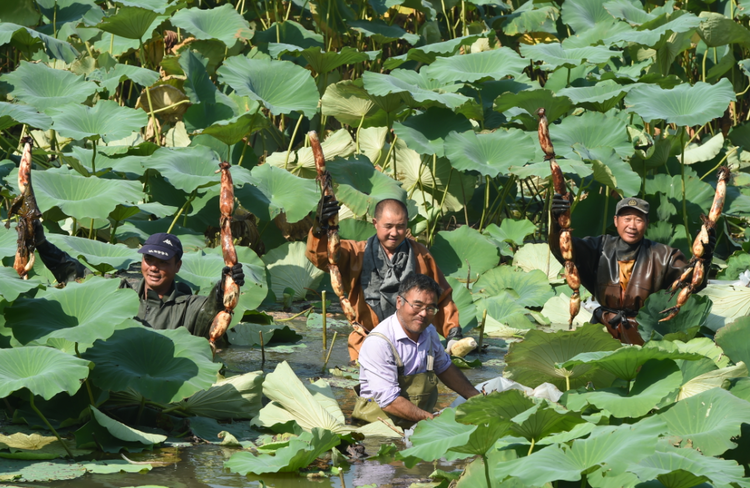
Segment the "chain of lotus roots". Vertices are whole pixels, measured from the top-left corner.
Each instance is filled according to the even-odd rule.
[[[23,137],[22,142],[24,146],[18,173],[18,180],[19,194],[13,202],[9,210],[5,228],[9,228],[11,215],[19,215],[17,226],[17,249],[13,267],[22,279],[28,279],[28,273],[33,267],[35,260],[35,239],[33,223],[41,217],[41,213],[38,208],[32,188],[31,179],[32,145],[32,137]]]

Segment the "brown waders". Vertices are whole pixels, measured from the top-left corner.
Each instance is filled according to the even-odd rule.
[[[368,337],[380,337],[388,343],[393,353],[397,367],[398,381],[401,390],[400,395],[414,404],[419,408],[428,412],[432,412],[437,402],[438,394],[438,378],[434,371],[434,355],[431,347],[428,353],[427,360],[427,367],[425,372],[404,376],[404,365],[393,344],[386,336],[377,332],[371,332]],[[358,396],[352,416],[353,418],[369,422],[377,421],[379,417],[384,419],[389,418],[397,425],[403,427],[410,427],[414,422],[389,414],[382,410],[374,399]],[[359,396],[359,385],[354,389]]]

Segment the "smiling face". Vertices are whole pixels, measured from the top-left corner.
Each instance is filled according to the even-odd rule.
[[[404,297],[397,296],[396,310],[397,317],[401,325],[405,332],[412,340],[417,341],[420,335],[432,322],[434,315],[432,309],[437,306],[437,296],[433,291],[427,290],[420,290],[417,288],[413,288],[406,293]]]
[[[644,237],[648,223],[647,217],[640,211],[633,209],[624,209],[620,214],[614,217],[614,223],[619,235],[622,240],[631,245],[640,242]]]
[[[395,205],[389,205],[385,207],[377,218],[373,218],[373,222],[376,231],[377,237],[389,257],[391,257],[400,244],[405,240],[408,221],[407,216],[399,206]]]
[[[147,254],[143,254],[142,263],[142,272],[145,282],[146,288],[155,291],[161,298],[170,290],[176,274],[180,271],[182,262],[173,257],[168,260],[163,260]]]

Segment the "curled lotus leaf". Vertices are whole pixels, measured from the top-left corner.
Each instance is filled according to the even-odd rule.
[[[656,47],[664,43],[669,36],[675,33],[687,33],[699,26],[701,22],[700,18],[686,11],[682,10],[669,14],[663,13],[658,17],[647,22],[635,29],[625,30],[615,33],[604,40],[608,43],[630,42],[650,47]]]
[[[444,154],[444,142],[449,133],[453,131],[461,133],[471,129],[471,124],[465,117],[450,110],[438,107],[432,107],[420,114],[409,117],[403,123],[399,122],[394,123],[393,130],[399,138],[405,141],[410,149],[414,150],[420,154],[429,155],[436,155],[441,158]]]
[[[170,20],[172,24],[192,34],[195,38],[204,40],[217,39],[223,42],[228,48],[232,48],[240,38],[249,38],[252,34],[248,23],[229,3],[218,7],[209,9],[193,8],[179,10]]]
[[[602,2],[598,0],[572,0],[564,3],[561,12],[563,23],[570,26],[576,33],[581,32],[594,27],[600,23],[611,21],[612,17],[610,13],[605,9]]]
[[[288,242],[272,250],[262,257],[271,279],[271,287],[278,301],[282,300],[286,289],[290,288],[295,291],[293,299],[304,298],[309,289],[314,289],[323,277],[324,272],[312,265],[305,255],[306,246],[304,242]]]
[[[121,244],[110,244],[94,240],[58,234],[48,234],[47,239],[59,248],[68,253],[72,256],[83,260],[101,272],[106,272],[116,270],[123,270],[129,268],[131,264],[141,261],[141,257],[136,250]]]
[[[8,22],[4,22],[0,24],[0,46],[11,42],[26,46],[31,50],[37,50],[36,46],[40,43],[43,45],[45,54],[51,58],[62,60],[68,63],[73,63],[80,54],[69,42],[61,40],[28,27]]]
[[[118,63],[109,69],[100,68],[88,75],[88,80],[98,82],[100,86],[111,93],[114,92],[120,82],[128,79],[143,86],[152,86],[159,78],[159,72],[140,67]]]
[[[8,302],[12,302],[22,294],[39,287],[42,286],[42,282],[36,278],[32,278],[27,280],[19,280],[17,272],[12,267],[4,267],[0,269],[0,296]]]
[[[125,6],[117,10],[115,15],[104,17],[100,23],[96,27],[107,33],[130,40],[135,40],[146,41],[156,27],[155,23],[160,23],[166,20],[166,16],[160,15],[154,10],[136,7]]]
[[[719,329],[715,337],[716,344],[722,348],[727,356],[736,364],[743,362],[750,365],[750,345],[746,339],[750,334],[750,317],[742,317],[734,322]]]
[[[127,442],[137,442],[148,445],[158,444],[166,440],[166,436],[162,435],[143,432],[128,426],[111,418],[106,415],[93,406],[90,406],[91,411],[94,421],[109,431],[110,434],[117,438]]]
[[[704,296],[691,296],[686,303],[682,306],[678,315],[670,321],[664,322],[658,322],[664,316],[661,311],[675,304],[675,299],[670,297],[669,293],[665,291],[650,295],[636,317],[641,337],[646,341],[655,339],[659,340],[664,339],[669,340],[678,339],[684,341],[692,339],[702,325],[706,323],[712,306],[710,299]]]
[[[48,109],[54,122],[53,126],[62,136],[77,139],[89,138],[97,140],[101,137],[105,142],[119,140],[144,127],[148,120],[147,114],[142,111],[120,106],[117,102],[109,100],[101,100],[92,107],[78,104],[72,104],[56,109]]]
[[[197,392],[190,397],[177,404],[180,408],[189,414],[216,419],[251,419],[257,415],[261,407],[262,387],[264,376],[262,371],[258,371],[223,379],[217,382],[208,389]]]
[[[13,88],[10,94],[15,98],[34,107],[39,110],[43,111],[71,103],[81,104],[91,95],[95,93],[97,86],[92,82],[88,82],[68,71],[53,69],[42,63],[29,63],[22,61],[19,67],[12,72],[2,76],[2,80],[10,84]]]
[[[469,457],[470,453],[461,453],[449,450],[466,445],[469,441],[473,432],[482,427],[460,423],[455,420],[456,410],[447,407],[438,417],[431,420],[423,420],[418,423],[410,439],[412,447],[399,452],[397,458],[402,459],[405,465],[410,468],[420,461],[433,461],[443,458],[449,461]]]
[[[19,123],[23,123],[35,128],[46,130],[52,125],[52,119],[48,116],[39,112],[32,107],[27,105],[4,102],[0,102],[0,131],[9,128]]]
[[[385,97],[391,94],[399,94],[406,100],[417,106],[428,107],[438,105],[454,110],[468,102],[470,98],[455,92],[462,86],[457,84],[445,83],[430,79],[423,73],[401,69],[397,69],[388,74],[384,74],[367,71],[363,74],[364,89],[371,95],[378,97]]]
[[[362,20],[348,22],[349,27],[380,44],[387,43],[400,39],[402,39],[413,45],[420,41],[420,36],[406,32],[405,30],[397,25],[389,25],[381,20],[374,20],[372,21]]]
[[[82,380],[87,378],[94,363],[70,355],[53,348],[40,346],[28,346],[19,348],[0,349],[0,398],[4,398],[16,391],[26,388],[33,394],[48,400],[60,392],[66,392],[71,396],[77,392],[82,385]]]

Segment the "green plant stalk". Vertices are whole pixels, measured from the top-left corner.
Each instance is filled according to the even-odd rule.
[[[463,0],[461,2],[461,14],[462,32],[462,36],[466,36],[468,32],[467,25],[466,27],[466,22],[465,1]]]
[[[609,189],[608,185],[605,185],[605,197],[604,216],[602,226],[602,230],[601,234],[604,235],[606,232],[608,214],[609,200],[610,198],[609,193]]]
[[[116,236],[116,231],[121,221],[117,220],[111,225],[110,232],[110,244],[115,244],[116,239],[115,234]]]
[[[285,159],[284,168],[286,170],[290,154],[293,146],[294,140],[296,136],[303,117],[301,113],[293,131],[289,144]],[[243,152],[244,154],[244,149]]]
[[[241,166],[242,162],[243,162],[245,153],[247,148],[250,145],[248,144],[250,143],[246,142],[243,147],[240,158],[237,165],[240,166]]]
[[[479,330],[479,338],[477,347],[477,351],[480,352],[483,344],[483,339],[487,316],[487,309],[485,308],[482,315],[482,321]]]
[[[708,48],[705,49],[702,61],[702,80],[705,84],[706,80],[706,61],[708,53]]]
[[[96,168],[95,163],[97,152],[97,143],[96,139],[92,139],[93,148],[92,161],[92,174],[96,174]]]
[[[395,144],[399,136],[395,135],[392,141],[388,152],[385,157],[384,162],[383,172],[385,172],[385,170],[388,166],[392,152],[394,152]],[[394,179],[398,179],[396,177],[395,170],[393,175]]]
[[[325,372],[328,363],[335,343],[337,336],[337,331],[334,331],[334,333],[333,338],[332,338],[330,347],[324,361],[322,369],[322,372]]]
[[[360,154],[361,153],[360,148],[360,133],[365,119],[366,113],[363,113],[359,124],[356,133],[356,154]]]
[[[55,435],[58,440],[62,445],[72,460],[74,459],[74,455],[55,429],[52,426],[46,418],[42,413],[36,406],[34,402],[34,394],[29,390],[29,399],[30,405],[32,409],[43,421],[50,430]]]
[[[95,402],[93,396],[92,390],[88,379],[87,377],[84,381],[87,391],[89,398],[90,404],[95,407]],[[78,358],[81,358],[81,355],[79,351],[78,345],[77,341],[76,343],[75,341],[74,346],[75,353]]]
[[[566,391],[569,391],[570,389],[570,376],[568,375],[565,376],[566,384]]]
[[[441,2],[443,13],[445,18],[448,31],[448,32],[455,40],[456,36],[455,32],[452,28],[451,23],[448,16],[445,5],[445,1],[441,0]]]
[[[322,318],[323,340],[323,349],[325,350],[327,347],[327,328],[326,305],[326,292],[324,289],[321,293],[322,305]]]
[[[194,190],[189,197],[183,206],[179,209],[174,218],[167,231],[167,233],[171,233],[171,232],[179,217],[186,209],[189,206],[196,196],[197,190]]]
[[[484,205],[481,218],[478,230],[481,232],[484,226],[485,216],[488,209],[489,203],[489,199],[490,179],[489,175],[485,175],[485,182],[486,182],[485,186]]]
[[[691,242],[690,234],[688,226],[687,207],[686,196],[685,173],[685,168],[684,157],[685,153],[684,136],[684,131],[681,135],[681,157],[680,162],[681,176],[682,198],[683,223],[684,223],[687,242]]]
[[[432,245],[435,233],[437,226],[437,220],[443,216],[443,209],[447,195],[452,176],[453,169],[451,166],[447,183],[444,189],[440,204],[439,212],[439,216],[436,220],[436,225],[432,229],[429,235],[429,244]]]
[[[57,27],[56,23],[57,15],[57,10],[58,6],[57,5],[57,1],[55,1],[53,9],[53,37],[57,38]]]
[[[716,170],[727,160],[728,156],[735,152],[738,148],[738,146],[735,146],[726,153],[725,156],[721,159],[719,163],[703,175],[700,179],[700,180],[704,180],[708,175],[712,173]]]
[[[500,215],[505,207],[507,199],[509,193],[511,188],[515,185],[516,177],[515,175],[511,175],[503,188],[503,192],[499,203],[497,209],[493,212],[489,221],[493,221],[496,215]]]
[[[483,461],[484,467],[485,477],[487,485],[488,488],[492,488],[491,479],[489,469],[489,462],[486,453],[481,455]]]
[[[533,450],[535,446],[535,440],[532,436],[531,443],[529,450],[527,454],[527,456],[530,456],[533,452]]]
[[[89,231],[89,240],[93,240],[94,238],[94,220],[92,217],[91,220]]]

